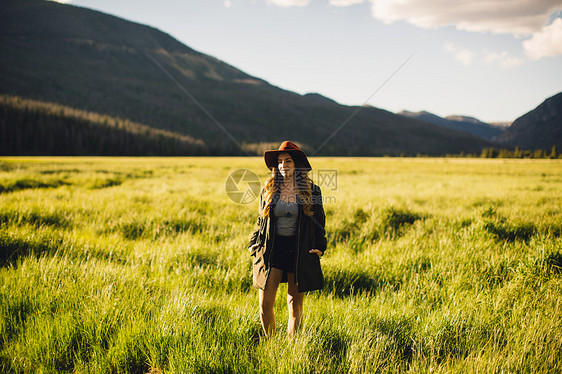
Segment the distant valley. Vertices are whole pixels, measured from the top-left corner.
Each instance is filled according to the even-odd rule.
[[[438,126],[468,133],[488,141],[494,141],[505,129],[505,127],[496,126],[482,122],[472,117],[464,116],[450,116],[443,118],[428,112],[415,112],[403,111],[396,114],[398,114],[405,117],[418,119]]]

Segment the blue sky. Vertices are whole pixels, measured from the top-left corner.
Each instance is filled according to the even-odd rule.
[[[394,112],[402,110],[418,111],[425,110],[441,116],[454,115],[469,115],[488,122],[513,120],[539,105],[544,99],[562,91],[562,0],[220,0],[70,0],[71,4],[92,8],[137,22],[150,25],[168,33],[190,47],[219,59],[279,87],[300,93],[316,92],[348,105],[371,105]],[[410,56],[414,56],[374,95],[370,97]]]

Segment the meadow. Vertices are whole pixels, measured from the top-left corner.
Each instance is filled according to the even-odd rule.
[[[259,321],[257,291],[252,287],[250,258],[246,246],[257,217],[257,201],[236,205],[224,191],[229,173],[242,168],[251,169],[264,182],[268,175],[262,158],[55,158],[0,158],[0,372],[5,373],[527,373],[562,373],[562,160],[548,160],[413,158],[312,158],[313,176],[322,187],[327,217],[328,250],[322,260],[326,288],[305,296],[303,328],[291,340],[286,336],[286,284],[280,288],[275,307],[279,334],[265,341]],[[328,173],[336,179],[322,179]]]

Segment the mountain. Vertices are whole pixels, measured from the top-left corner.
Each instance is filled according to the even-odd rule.
[[[84,8],[42,0],[3,0],[0,10],[0,94],[10,97],[19,97],[39,103],[50,103],[111,118],[122,119],[171,134],[192,139],[205,154],[243,154],[240,144],[249,149],[259,149],[261,144],[293,140],[313,151],[322,145],[319,155],[414,155],[418,153],[432,155],[463,152],[476,153],[490,144],[469,134],[431,125],[375,108],[346,106],[317,94],[302,95],[281,89],[210,56],[205,55],[188,47],[157,29]],[[101,131],[102,127],[95,125],[92,131]],[[6,131],[13,125],[7,122]]]
[[[482,122],[472,117],[464,116],[448,116],[444,118],[425,111],[417,112],[402,111],[396,114],[403,116],[420,120],[439,126],[459,131],[465,132],[486,140],[492,141],[500,135],[504,130],[504,128]]]
[[[517,146],[523,149],[537,149],[550,150],[552,146],[556,146],[558,150],[562,149],[562,92],[561,92],[547,99],[533,110],[515,120],[512,124],[497,140],[500,144],[513,147]]]

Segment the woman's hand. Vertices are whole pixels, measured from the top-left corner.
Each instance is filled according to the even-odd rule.
[[[255,252],[257,248],[258,246],[259,248],[259,243],[256,243],[254,244],[248,248],[249,252],[253,255]]]
[[[317,254],[319,258],[323,255],[323,252],[317,249],[313,249],[308,251],[310,252],[308,253],[313,253]]]

